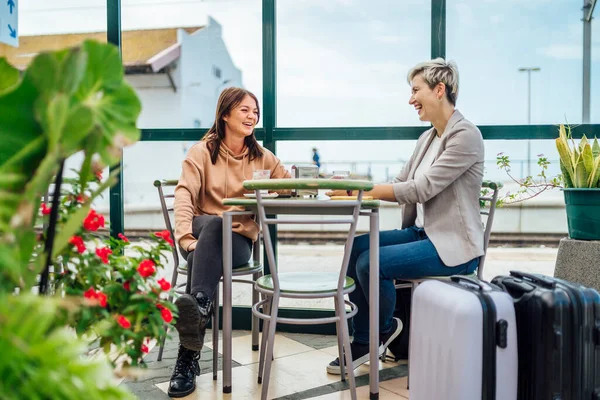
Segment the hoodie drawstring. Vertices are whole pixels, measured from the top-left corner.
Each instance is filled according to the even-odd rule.
[[[227,146],[222,143],[220,150],[220,157],[226,157],[225,164],[225,198],[229,198],[229,190],[228,184],[229,178],[229,161],[230,157],[234,157],[234,161],[240,160],[242,164],[242,176],[243,180],[249,179],[246,176],[246,167],[245,165],[246,159],[249,164],[251,164],[249,154],[246,147],[239,156],[235,156],[230,150]],[[237,164],[234,164],[236,171],[234,172],[237,177],[239,172]],[[264,170],[264,165],[265,161],[263,156],[262,164]],[[234,192],[238,189],[234,188]]]

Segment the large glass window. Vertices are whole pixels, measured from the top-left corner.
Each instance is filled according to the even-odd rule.
[[[224,88],[231,86],[241,86],[255,93],[260,101],[262,97],[262,35],[261,31],[262,15],[261,0],[204,1],[186,1],[168,0],[157,2],[150,2],[143,0],[122,0],[123,60],[128,80],[135,88],[142,101],[142,113],[138,122],[139,128],[207,128],[212,125],[218,96]]]
[[[457,61],[460,73],[460,87],[458,106],[475,124],[528,124],[581,123],[582,113],[582,21],[581,3],[568,0],[541,1],[495,0],[452,0],[447,3],[447,57]],[[529,77],[531,84],[530,114],[528,106]]]
[[[280,0],[277,4],[277,125],[289,127],[328,126],[382,126],[421,125],[412,107],[408,105],[409,88],[406,82],[406,74],[413,65],[430,57],[430,2],[373,0],[369,2],[354,0],[335,1],[307,0],[302,1]]]

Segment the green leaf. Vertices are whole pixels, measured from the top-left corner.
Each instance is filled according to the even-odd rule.
[[[25,186],[25,192],[23,198],[22,204],[28,202],[39,204],[39,200],[46,191],[47,190],[52,179],[56,174],[59,167],[59,157],[57,153],[47,153],[46,157],[41,162],[31,181]]]
[[[6,172],[8,173],[0,173],[0,190],[4,189],[14,191],[18,188],[23,187],[27,180],[26,176],[22,174],[16,173]]]
[[[50,100],[40,122],[48,139],[48,151],[55,151],[56,148],[61,138],[69,110],[69,100],[67,96],[63,94],[57,93]]]
[[[20,81],[20,74],[18,70],[9,64],[6,58],[2,57],[0,60],[0,96],[3,93],[15,88]]]
[[[555,140],[558,153],[559,153],[561,170],[565,178],[565,182],[573,182],[575,178],[575,166],[572,160],[572,155],[566,138],[561,131],[561,136]]]
[[[19,262],[18,246],[13,244],[11,247],[10,243],[2,243],[0,246],[0,264],[2,267],[0,270],[0,287],[2,288],[2,292],[11,292],[16,287],[14,283],[18,282],[22,272],[21,269],[21,264]]]
[[[98,150],[105,164],[112,165],[120,158],[120,148],[139,140],[140,134],[135,125],[141,109],[141,104],[135,92],[123,78],[123,69],[118,50],[115,46],[88,40],[82,44],[82,51],[87,55],[87,61],[85,73],[75,93],[75,99],[83,103],[93,113],[93,123],[95,127],[89,135],[93,136],[98,135],[102,140],[97,144],[101,146]],[[113,150],[107,149],[113,146]]]
[[[93,124],[93,115],[90,109],[81,103],[71,110],[64,127],[62,144],[64,147],[65,157],[68,157],[80,149],[83,141],[89,134]]]
[[[45,96],[52,96],[56,91],[60,77],[60,61],[55,53],[46,52],[38,55],[34,58],[27,70],[25,76],[25,80],[31,81],[39,93]]]
[[[58,89],[62,92],[68,94],[73,94],[78,87],[84,77],[87,66],[87,53],[80,47],[76,47],[69,50],[62,63],[60,74],[58,80]]]
[[[581,141],[580,139],[579,148],[580,152],[584,150],[582,149],[589,143],[585,134],[582,137]]]
[[[25,163],[29,160],[33,158],[33,156],[40,156],[40,159],[45,155],[46,141],[44,137],[40,135],[40,136],[19,149],[17,153],[12,155],[12,157],[6,159],[0,166],[0,173],[9,173],[12,171],[28,171],[23,168]],[[34,170],[39,165],[39,160],[35,159],[36,165],[29,165],[29,169]]]
[[[113,45],[100,43],[92,40],[85,40],[82,45],[83,50],[87,53],[87,66],[85,74],[80,84],[76,94],[79,99],[85,102],[93,102],[97,100],[97,95],[99,90],[105,90],[118,87],[122,84],[124,74],[120,55],[117,47]]]
[[[19,154],[18,162],[11,161],[9,165],[11,172],[21,172],[27,176],[32,174],[44,154],[44,140],[41,128],[35,119],[34,106],[38,93],[30,81],[25,80],[15,90],[0,96],[0,151],[0,171],[9,172],[8,166],[3,165]],[[42,141],[32,145],[40,136]],[[20,153],[26,148],[26,152]]]
[[[588,183],[588,187],[591,188],[595,188],[600,186],[600,156],[594,160],[594,165],[589,177]]]
[[[594,159],[591,146],[591,145],[587,142],[583,148],[581,155],[586,172],[588,175],[591,174],[594,167]]]
[[[597,158],[599,155],[600,157],[600,145],[597,138],[594,138],[593,144],[592,146],[592,150],[594,158]]]
[[[587,188],[587,182],[589,177],[585,167],[583,157],[579,155],[576,165],[575,172],[575,176],[574,183],[576,188]]]

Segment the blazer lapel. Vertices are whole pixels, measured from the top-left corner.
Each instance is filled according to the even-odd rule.
[[[442,143],[437,153],[434,157],[433,161],[435,162],[443,151],[444,147],[444,141],[447,137],[446,133],[450,131],[460,120],[464,119],[464,117],[459,111],[455,109],[455,110],[448,122],[441,137]],[[433,133],[430,138],[426,141],[427,145],[424,148],[426,151],[429,147],[434,138]],[[423,157],[424,157],[425,151],[421,151],[419,155],[417,166],[419,165]],[[414,178],[414,172],[416,171],[416,167],[414,167],[412,173],[408,178]],[[434,134],[436,129],[433,129]]]
[[[457,123],[461,120],[465,118],[464,117],[457,109],[455,109],[446,126],[442,135],[443,138],[445,133],[453,129],[456,123]]]
[[[436,133],[435,128],[432,128],[429,136],[424,139],[421,146],[418,150],[418,156],[416,157],[408,176],[408,179],[413,179],[415,174],[416,170],[420,164]]]

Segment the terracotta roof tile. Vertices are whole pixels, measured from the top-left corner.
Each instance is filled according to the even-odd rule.
[[[66,34],[27,36],[19,36],[19,47],[17,48],[0,43],[0,57],[6,57],[11,64],[20,69],[24,69],[39,52],[57,50],[78,45],[86,39],[93,39],[106,43],[106,32],[98,32],[96,33]],[[123,51],[123,64],[128,67],[150,65],[149,60],[158,54],[170,48],[177,43],[177,28],[162,29],[122,31]],[[203,28],[202,27],[183,28],[189,35]]]

